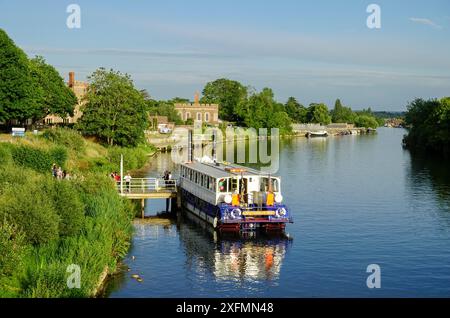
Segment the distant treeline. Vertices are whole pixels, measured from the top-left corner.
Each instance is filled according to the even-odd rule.
[[[406,114],[406,112],[400,111],[395,112],[393,111],[375,111],[374,110],[373,115],[379,118],[386,119],[399,118],[404,118]]]
[[[408,134],[404,139],[404,145],[408,148],[415,151],[435,153],[449,157],[450,153],[450,97],[439,99],[434,99],[426,100],[420,99],[416,99],[407,106],[408,111],[405,116],[405,124],[411,127]]]
[[[292,123],[316,123],[326,125],[332,123],[350,123],[360,127],[375,128],[385,123],[382,119],[368,108],[361,111],[353,111],[350,107],[342,106],[341,101],[337,99],[331,111],[325,103],[312,103],[307,107],[298,102],[296,98],[290,97],[284,104],[275,100],[273,89],[265,88],[258,92],[253,88],[233,80],[222,78],[206,84],[202,92],[203,96],[199,102],[220,104],[219,117],[223,121],[233,123],[240,126],[258,128],[264,127],[269,128],[279,128],[282,133],[290,133]],[[167,116],[171,122],[191,124],[192,120],[184,123],[174,108],[174,102],[189,102],[185,99],[176,98],[168,101],[156,101],[148,99],[148,108],[151,114]]]

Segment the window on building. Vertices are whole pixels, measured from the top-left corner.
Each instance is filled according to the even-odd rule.
[[[187,120],[191,118],[191,116],[190,112],[186,112],[185,116],[185,120]]]
[[[199,111],[197,114],[197,120],[200,121],[202,120],[202,115]]]
[[[210,120],[210,116],[208,112],[206,112],[204,116],[205,116],[205,122],[209,122]]]

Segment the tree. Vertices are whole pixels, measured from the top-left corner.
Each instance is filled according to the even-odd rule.
[[[2,29],[0,29],[0,121],[18,120],[22,125],[28,118],[34,118],[39,112],[39,107],[43,100],[43,93],[41,88],[31,75],[28,58],[24,52],[14,44],[14,43]]]
[[[307,109],[297,101],[294,97],[290,97],[285,105],[285,110],[291,119],[293,121],[297,123],[305,123],[307,120],[306,116],[307,114]]]
[[[235,122],[239,122],[243,119],[240,117],[236,108],[241,102],[247,98],[247,88],[237,81],[222,78],[206,84],[205,88],[203,90],[203,97],[201,100],[202,103],[215,103],[220,105],[219,116],[221,119]]]
[[[174,122],[175,124],[180,125],[184,124],[184,123],[179,114],[176,110],[174,106],[174,103],[170,101],[162,101],[148,100],[150,101],[146,101],[148,109],[150,115],[157,116],[166,116],[170,122]]]
[[[268,88],[265,88],[259,93],[252,94],[245,102],[242,101],[240,106],[242,110],[241,110],[244,117],[244,122],[245,126],[257,129],[262,128],[279,128],[281,133],[287,133],[292,130],[291,121],[288,115],[285,111],[284,105],[276,102],[274,99],[274,95],[272,90]]]
[[[147,111],[144,98],[141,92],[135,89],[133,82],[129,75],[112,70],[107,71],[101,67],[93,73],[89,78],[90,84],[85,98],[86,103],[82,110],[83,114],[78,124],[78,128],[82,131],[84,135],[94,136],[105,142],[109,145],[130,146],[135,146],[144,139],[144,131],[147,127],[148,119]]]
[[[317,104],[314,103],[309,106],[308,110],[307,117],[308,122],[312,123],[316,123],[324,125],[327,125],[331,123],[331,117],[329,114],[328,107],[324,104],[323,103]]]
[[[43,95],[43,101],[35,115],[35,119],[41,119],[51,114],[59,115],[64,118],[68,116],[73,116],[75,106],[77,103],[77,98],[70,88],[68,88],[63,79],[52,65],[48,65],[42,57],[38,56],[31,60],[30,63],[31,74],[33,78],[42,89]]]
[[[379,125],[377,121],[373,116],[364,115],[360,115],[356,117],[355,123],[357,127],[374,128],[374,129],[378,127]]]
[[[434,99],[427,100],[417,99],[411,102],[407,107],[408,110],[405,116],[405,123],[411,127],[408,136],[405,137],[404,142],[410,149],[427,150],[449,156],[450,154],[450,96],[440,100]]]
[[[356,118],[356,116],[350,107],[344,107],[341,103],[340,99],[336,99],[335,106],[331,113],[332,117],[332,122],[335,123],[354,123]]]

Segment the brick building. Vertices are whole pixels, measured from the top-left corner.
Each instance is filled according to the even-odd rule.
[[[179,114],[182,120],[185,121],[191,118],[195,122],[207,123],[210,124],[215,125],[219,123],[218,113],[219,113],[219,104],[199,104],[199,93],[197,92],[194,99],[194,103],[178,103],[174,105],[176,110]]]
[[[73,91],[78,100],[78,104],[75,106],[74,113],[73,117],[62,118],[56,115],[49,115],[44,119],[44,123],[49,125],[56,124],[67,124],[76,123],[82,115],[80,108],[83,104],[83,98],[87,92],[88,87],[88,83],[80,81],[75,81],[75,72],[69,72],[69,80],[67,84],[69,88]]]

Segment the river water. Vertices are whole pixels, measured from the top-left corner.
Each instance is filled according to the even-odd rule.
[[[300,138],[284,142],[280,148],[280,171],[284,200],[294,214],[295,224],[288,225],[285,236],[271,237],[259,236],[255,238],[218,237],[204,225],[180,216],[173,220],[158,220],[136,221],[132,248],[124,263],[129,268],[111,280],[106,291],[107,297],[399,297],[450,297],[450,167],[446,161],[416,158],[400,146],[405,130],[381,128],[376,135],[335,137],[315,139]],[[159,155],[145,174],[155,177],[166,169],[172,169],[169,155]],[[368,289],[366,282],[369,275],[366,271],[369,264],[378,264],[381,270],[381,289]],[[165,208],[165,202],[151,201],[146,210],[146,215],[154,215]],[[140,275],[144,281],[139,282],[130,277],[133,273]]]

